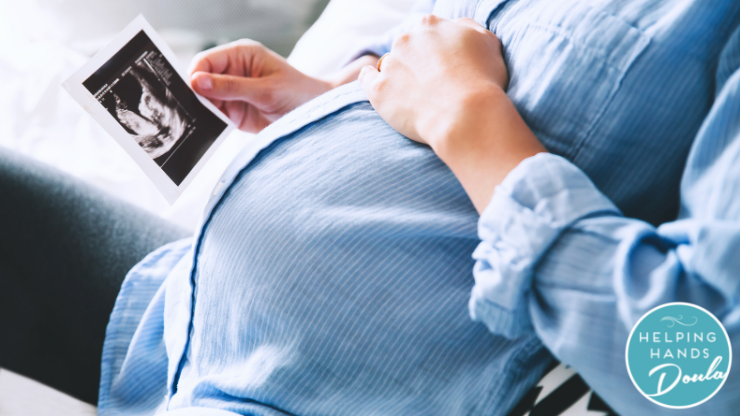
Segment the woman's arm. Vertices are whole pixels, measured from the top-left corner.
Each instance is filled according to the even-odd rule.
[[[451,169],[465,189],[478,212],[482,213],[490,201],[495,189],[504,179],[509,172],[525,159],[538,153],[545,152],[544,148],[524,122],[503,90],[498,87],[472,97],[467,106],[461,106],[463,116],[447,129],[440,129],[443,133],[437,138],[431,141],[433,150]]]
[[[368,53],[361,56],[349,63],[339,70],[321,79],[329,84],[327,85],[332,89],[351,82],[356,81],[363,67],[368,66],[374,66],[377,64],[379,57],[372,53]]]
[[[659,407],[640,396],[630,380],[624,358],[628,334],[635,322],[651,308],[672,301],[690,302],[705,307],[723,322],[738,355],[740,347],[740,191],[740,70],[728,79],[696,140],[682,183],[684,219],[655,228],[644,222],[623,217],[613,203],[601,193],[581,170],[563,158],[543,152],[502,92],[505,82],[501,82],[502,64],[482,53],[489,42],[490,55],[495,55],[494,43],[447,21],[431,18],[399,42],[383,62],[381,73],[366,67],[360,77],[374,107],[393,127],[410,138],[428,143],[453,170],[482,214],[479,224],[481,243],[475,252],[475,283],[470,302],[471,317],[486,324],[491,332],[513,339],[535,330],[556,357],[574,368],[621,415],[676,413]],[[734,414],[740,404],[740,373],[731,371],[724,387],[713,399],[701,405],[705,414]],[[740,62],[740,50],[736,48],[723,54],[722,71]]]
[[[625,349],[630,331],[640,317],[655,307],[670,302],[687,302],[701,306],[713,313],[724,325],[732,343],[734,356],[740,352],[740,201],[737,197],[740,187],[740,72],[736,71],[722,90],[695,141],[682,181],[682,219],[656,228],[644,222],[624,217],[579,169],[564,159],[551,155],[539,155],[524,161],[509,174],[497,190],[479,222],[479,232],[482,242],[476,250],[475,283],[469,307],[473,318],[486,324],[492,332],[513,338],[534,330],[557,358],[577,370],[590,386],[620,414],[672,414],[676,412],[658,407],[641,396],[632,384],[625,365]],[[717,395],[700,407],[702,414],[735,414],[740,403],[740,375],[733,366],[725,384]]]
[[[366,65],[374,65],[378,59],[375,55],[364,55],[335,73],[323,79],[309,76],[292,67],[285,59],[257,42],[249,40],[241,40],[202,52],[194,58],[190,71],[192,89],[207,98],[231,119],[241,129],[248,132],[258,132],[283,115],[321,94],[356,79],[361,68]]]

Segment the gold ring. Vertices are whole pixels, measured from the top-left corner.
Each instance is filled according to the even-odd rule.
[[[380,73],[381,70],[381,65],[384,58],[390,54],[390,52],[388,52],[381,56],[377,63],[376,68]]]

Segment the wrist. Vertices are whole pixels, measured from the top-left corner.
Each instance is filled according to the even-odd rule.
[[[325,83],[329,90],[351,82],[356,80],[362,68],[367,65],[376,65],[379,58],[373,54],[366,54],[349,63],[344,67],[322,78],[321,81]]]
[[[342,85],[336,80],[329,77],[322,78],[313,78],[321,91],[322,94],[329,91]]]
[[[431,146],[442,159],[447,153],[456,151],[470,142],[482,139],[485,132],[500,122],[501,117],[511,103],[504,91],[495,84],[491,83],[471,88],[471,92],[462,94],[459,98],[445,99],[444,108],[439,112],[444,115],[433,115],[418,130],[423,140]]]
[[[328,91],[338,87],[344,84],[344,80],[340,77],[338,72],[336,72],[324,77],[318,78],[318,80],[326,89]]]
[[[456,117],[439,128],[428,142],[436,153],[450,168],[466,190],[478,212],[482,212],[488,204],[496,188],[514,168],[522,161],[546,150],[527,126],[502,88],[495,86],[488,88],[482,88],[465,99],[458,108]]]

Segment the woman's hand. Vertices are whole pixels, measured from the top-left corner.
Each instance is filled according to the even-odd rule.
[[[471,19],[447,20],[431,15],[424,18],[416,28],[396,39],[389,55],[383,59],[380,73],[372,66],[363,67],[359,78],[375,111],[395,129],[410,139],[428,144],[458,177],[479,212],[487,206],[496,186],[523,160],[545,150],[521,118],[505,93],[509,80],[498,38]]]
[[[435,142],[443,133],[462,121],[463,113],[478,105],[474,100],[486,100],[492,94],[505,89],[508,83],[508,74],[502,57],[500,40],[491,32],[486,30],[471,19],[446,20],[433,15],[425,16],[411,32],[399,36],[393,43],[390,54],[383,59],[381,73],[370,67],[363,68],[360,79],[375,109],[389,124],[406,137],[429,144],[433,147]]]
[[[371,56],[362,57],[326,79],[320,79],[308,76],[294,68],[282,57],[257,42],[249,40],[240,40],[199,53],[194,59],[190,71],[192,88],[198,93],[207,98],[223,112],[242,130],[249,132],[258,132],[283,115],[324,92],[357,78],[360,68],[365,65],[377,63],[377,57]]]
[[[275,120],[300,105],[332,88],[329,83],[306,75],[295,69],[282,57],[257,42],[249,40],[240,40],[199,53],[194,59],[191,68],[191,85],[194,90],[208,99],[223,112],[242,130],[249,132],[258,132]]]

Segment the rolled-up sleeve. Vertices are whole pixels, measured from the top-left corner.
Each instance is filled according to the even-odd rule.
[[[476,283],[470,300],[470,311],[472,318],[484,322],[491,331],[514,339],[531,328],[531,324],[525,300],[530,291],[532,272],[538,261],[564,230],[582,219],[597,215],[619,215],[619,211],[593,184],[580,170],[561,157],[549,154],[540,154],[526,160],[510,173],[505,180],[497,189],[491,202],[483,213],[479,222],[479,236],[482,241],[473,255],[476,260],[474,274]]]
[[[740,65],[740,35],[738,31],[733,47],[725,55],[724,63],[734,62],[734,74],[721,64],[718,79],[721,89],[710,112],[696,137],[682,180],[682,201],[680,219],[656,228],[645,222],[623,217],[617,208],[595,187],[584,173],[565,159],[542,153],[523,161],[499,186],[479,222],[480,245],[475,252],[474,286],[469,304],[471,317],[485,324],[491,332],[513,339],[533,330],[559,360],[573,367],[618,413],[626,415],[671,413],[641,397],[630,381],[625,364],[625,349],[629,332],[642,315],[658,305],[670,302],[689,302],[706,308],[723,323],[732,342],[734,355],[740,354],[740,186]],[[740,403],[740,371],[731,371],[722,390],[702,407],[703,414],[735,414]]]

